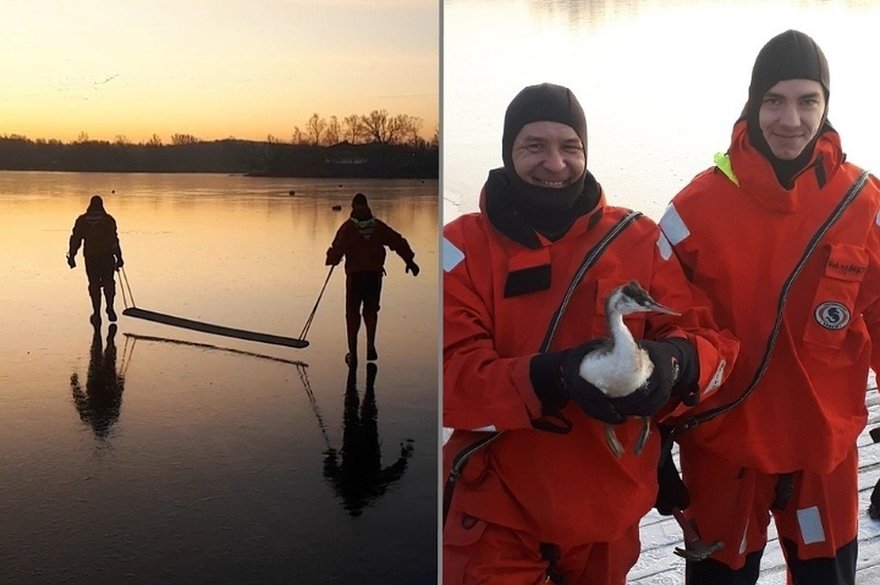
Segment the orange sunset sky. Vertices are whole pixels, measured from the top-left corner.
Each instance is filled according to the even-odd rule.
[[[0,134],[74,141],[84,132],[90,139],[114,141],[120,135],[132,142],[146,142],[154,133],[168,144],[173,133],[191,134],[205,141],[230,137],[263,141],[270,135],[289,142],[295,125],[303,129],[313,112],[324,118],[366,114],[375,109],[422,118],[421,134],[429,140],[437,131],[439,115],[439,4],[438,0],[126,0],[114,2],[103,0],[4,0],[0,8],[3,30],[0,41]]]

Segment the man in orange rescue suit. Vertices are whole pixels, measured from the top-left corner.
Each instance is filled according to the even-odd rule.
[[[838,134],[826,119],[830,88],[828,64],[819,46],[807,35],[791,29],[771,39],[756,56],[745,110],[734,126],[730,148],[674,198],[659,224],[692,281],[711,297],[719,325],[732,331],[741,341],[741,353],[728,381],[677,425],[682,471],[691,501],[688,510],[705,541],[723,540],[725,547],[707,560],[686,565],[688,585],[755,584],[772,513],[793,585],[855,584],[858,500],[856,439],[866,424],[865,392],[868,369],[880,367],[880,182],[845,160]]]
[[[491,171],[481,194],[480,212],[461,216],[444,228],[444,426],[455,429],[443,449],[446,475],[470,447],[497,430],[496,440],[473,452],[454,485],[447,484],[445,497],[451,496],[443,536],[443,579],[445,584],[506,584],[623,585],[640,552],[638,521],[655,503],[659,440],[654,432],[640,456],[631,451],[643,423],[636,417],[652,415],[668,403],[677,409],[698,402],[736,357],[737,340],[716,330],[707,305],[687,280],[655,222],[637,215],[627,224],[628,210],[610,206],[586,164],[587,127],[583,110],[570,89],[548,83],[524,88],[510,103],[505,116],[502,143],[503,167]],[[681,316],[640,313],[626,323],[655,364],[649,381],[630,396],[611,400],[577,374],[580,362],[608,336],[603,304],[610,290],[635,278],[658,302],[682,312]],[[580,279],[575,274],[587,256],[616,228],[622,228]],[[619,459],[606,447],[605,426],[610,423],[627,452]],[[570,300],[558,320],[553,318],[570,288]]]
[[[405,272],[418,276],[420,269],[414,260],[414,253],[406,239],[382,221],[374,217],[364,193],[356,193],[352,200],[350,218],[338,228],[331,246],[327,249],[325,264],[336,266],[344,257],[346,277],[345,314],[348,352],[344,358],[349,367],[357,364],[357,343],[362,311],[367,340],[366,355],[368,361],[378,360],[378,355],[375,343],[386,252],[386,246],[398,254],[405,263]]]

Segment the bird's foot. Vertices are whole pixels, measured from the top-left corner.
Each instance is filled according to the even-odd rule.
[[[618,459],[622,458],[624,454],[624,449],[611,425],[606,425],[606,442],[609,448]]]
[[[651,433],[650,419],[647,417],[642,417],[643,426],[641,431],[634,446],[633,452],[636,456],[640,455],[646,445]]]

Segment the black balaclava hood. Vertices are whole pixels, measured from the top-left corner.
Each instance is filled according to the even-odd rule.
[[[827,61],[822,51],[812,38],[801,32],[794,30],[789,30],[776,36],[766,43],[759,53],[754,64],[745,112],[750,141],[771,163],[779,181],[783,186],[788,187],[791,180],[805,166],[812,156],[814,146],[820,134],[828,127],[827,120],[828,103],[830,95],[830,77]],[[789,79],[807,79],[819,82],[824,90],[826,106],[822,121],[816,135],[799,156],[791,160],[778,159],[772,152],[764,137],[759,124],[759,112],[764,94],[778,82]]]
[[[368,220],[372,217],[372,213],[365,195],[359,192],[353,196],[351,204],[352,209],[350,217],[362,221]]]
[[[102,198],[98,194],[91,197],[89,204],[87,208],[87,212],[99,212],[104,213],[105,211]]]
[[[532,185],[522,180],[516,172],[512,161],[513,143],[520,130],[528,123],[542,121],[558,122],[571,127],[583,143],[586,163],[587,141],[587,130],[584,112],[575,95],[566,87],[548,83],[525,87],[510,103],[505,114],[502,142],[502,158],[508,179],[512,202],[524,220],[547,236],[555,239],[565,233],[577,217],[592,208],[598,199],[598,190],[585,195],[584,186],[587,175],[586,166],[583,174],[573,184],[561,189],[549,188]],[[590,201],[583,200],[588,194]]]

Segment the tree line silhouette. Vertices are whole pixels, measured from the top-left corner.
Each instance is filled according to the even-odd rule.
[[[430,141],[419,136],[422,119],[404,114],[392,115],[385,110],[375,110],[365,116],[350,115],[341,121],[334,116],[324,119],[316,113],[311,116],[302,129],[295,127],[290,141],[286,142],[271,135],[264,141],[241,140],[232,137],[220,140],[204,141],[191,134],[177,133],[170,136],[170,144],[165,144],[160,136],[153,134],[147,142],[133,143],[119,134],[113,141],[93,140],[83,131],[75,141],[67,143],[54,139],[32,139],[19,135],[0,135],[0,170],[30,170],[96,172],[221,172],[258,176],[317,177],[436,178],[439,174],[439,142],[437,129]]]

